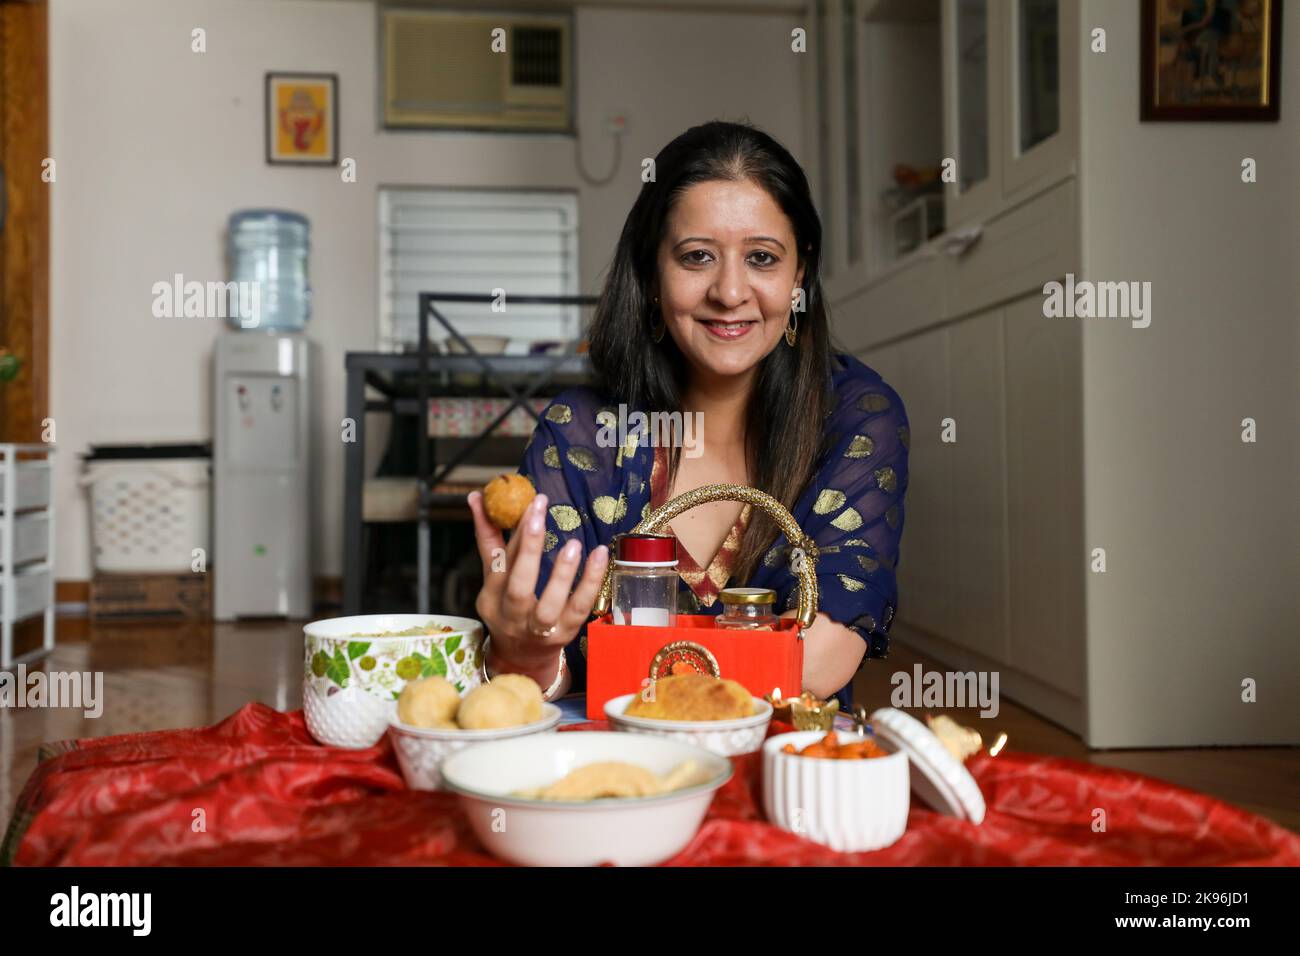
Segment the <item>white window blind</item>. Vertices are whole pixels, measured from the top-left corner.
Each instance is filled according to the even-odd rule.
[[[505,289],[505,311],[493,312],[489,304],[434,303],[462,335],[500,336],[509,339],[508,353],[526,353],[531,342],[542,340],[572,340],[580,334],[579,308],[515,304],[511,295],[575,295],[579,292],[577,198],[572,192],[394,187],[379,191],[379,349],[397,352],[418,344],[418,293],[423,292],[453,292],[491,294],[497,289]],[[429,336],[436,341],[447,338],[442,326],[431,318]]]

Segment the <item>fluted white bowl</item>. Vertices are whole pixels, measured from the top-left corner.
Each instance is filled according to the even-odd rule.
[[[761,698],[753,697],[755,714],[749,717],[714,721],[686,721],[655,719],[625,715],[626,708],[637,695],[627,694],[609,700],[604,706],[605,717],[616,731],[654,735],[702,747],[721,756],[734,756],[758,751],[762,745],[773,713],[771,704]]]
[[[407,785],[414,790],[442,790],[440,767],[443,761],[453,754],[473,744],[541,733],[552,730],[559,722],[563,714],[558,706],[548,703],[543,705],[542,719],[531,723],[504,728],[476,730],[421,728],[403,723],[394,715],[389,725],[389,734]]]
[[[883,757],[855,760],[808,757],[780,752],[787,743],[800,749],[826,736],[818,730],[777,735],[763,744],[763,801],[769,823],[841,852],[862,852],[881,849],[894,843],[905,833],[910,804],[909,763],[904,752],[893,752]],[[837,731],[842,744],[860,740],[855,732]],[[881,741],[882,749],[891,749]]]

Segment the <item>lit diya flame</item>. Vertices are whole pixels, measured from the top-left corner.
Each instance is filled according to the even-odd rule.
[[[1005,732],[1001,732],[993,745],[989,748],[989,756],[996,757],[1006,744],[1008,737]]]
[[[773,707],[773,719],[792,724],[799,730],[821,730],[829,732],[833,725],[834,717],[839,707],[839,701],[835,699],[828,701],[821,700],[809,691],[802,692],[799,696],[783,700],[781,687],[776,687],[765,698]]]

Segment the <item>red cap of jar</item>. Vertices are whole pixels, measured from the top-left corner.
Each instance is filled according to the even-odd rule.
[[[669,564],[677,562],[677,539],[672,535],[629,533],[617,537],[615,561],[651,564]]]

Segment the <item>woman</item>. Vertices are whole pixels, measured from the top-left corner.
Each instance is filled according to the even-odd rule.
[[[589,333],[596,387],[567,390],[548,405],[520,466],[539,492],[507,546],[486,517],[478,491],[469,496],[485,578],[476,606],[488,632],[487,670],[530,674],[554,698],[584,683],[583,631],[609,560],[609,544],[662,502],[704,484],[735,483],[757,487],[781,501],[818,548],[819,614],[805,634],[804,687],[823,697],[836,694],[847,707],[852,677],[865,656],[884,657],[896,600],[895,574],[907,477],[908,426],[901,399],[876,373],[852,357],[833,353],[820,281],[821,229],[805,174],[786,150],[765,133],[744,124],[712,122],[689,129],[662,150],[625,223]],[[789,543],[765,513],[733,502],[714,502],[688,511],[671,523],[679,544],[679,609],[686,613],[717,614],[719,588],[743,585],[772,588],[786,616],[794,616],[798,596]],[[683,429],[673,447],[664,447],[662,433],[619,445],[609,425],[636,412],[682,412],[685,423],[700,423],[698,435]]]

